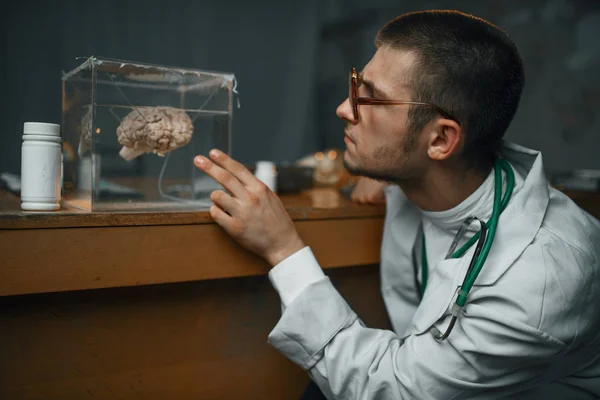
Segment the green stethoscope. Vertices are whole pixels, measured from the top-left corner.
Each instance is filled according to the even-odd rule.
[[[494,163],[494,175],[495,181],[493,211],[489,220],[486,224],[478,218],[473,216],[466,219],[457,233],[449,249],[445,259],[461,257],[476,241],[477,244],[466,274],[457,297],[456,302],[452,305],[451,312],[452,317],[449,326],[443,334],[435,327],[430,330],[437,341],[444,341],[450,334],[462,309],[466,303],[468,294],[483,266],[492,245],[500,215],[507,205],[514,189],[515,179],[514,173],[509,163],[502,159],[497,159]],[[415,281],[422,297],[424,294],[428,277],[428,266],[426,254],[425,237],[423,233],[421,286],[415,278]],[[468,227],[474,221],[478,221],[481,229],[460,248],[455,251],[459,241]],[[507,190],[502,195],[502,169],[507,175]]]

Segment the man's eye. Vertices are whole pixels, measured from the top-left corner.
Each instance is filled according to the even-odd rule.
[[[367,85],[360,85],[359,88],[359,90],[363,96],[373,97],[373,92],[371,88]]]

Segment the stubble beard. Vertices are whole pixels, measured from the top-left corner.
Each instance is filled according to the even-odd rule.
[[[390,183],[397,183],[402,181],[406,178],[402,172],[407,161],[417,144],[417,136],[415,132],[408,132],[405,137],[402,147],[403,153],[399,156],[394,154],[393,149],[382,147],[375,151],[373,155],[373,158],[386,159],[385,163],[389,164],[391,168],[386,171],[375,171],[348,164],[344,156],[343,163],[344,167],[351,175],[364,177],[379,181]]]

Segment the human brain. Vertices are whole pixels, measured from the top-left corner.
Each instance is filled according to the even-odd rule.
[[[193,134],[193,125],[189,116],[184,110],[168,107],[136,107],[136,109],[129,113],[122,121],[116,131],[119,143],[123,146],[119,153],[125,160],[131,160],[144,153],[151,152],[163,156],[168,152],[188,144]]]

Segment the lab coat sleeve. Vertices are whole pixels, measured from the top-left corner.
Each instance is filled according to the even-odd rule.
[[[274,288],[279,295],[284,308],[288,306],[298,294],[301,292],[310,284],[326,277],[309,247],[307,246],[293,254],[271,269],[268,276]]]
[[[309,373],[329,399],[433,399],[478,398],[487,399],[520,391],[540,383],[542,373],[548,369],[547,361],[563,350],[563,343],[527,325],[509,322],[482,303],[469,305],[468,315],[462,315],[447,341],[438,344],[428,331],[401,339],[393,332],[367,328],[335,289],[327,277],[308,285],[286,308],[280,320],[269,336],[269,343]],[[442,330],[450,318],[445,318],[438,327]]]

